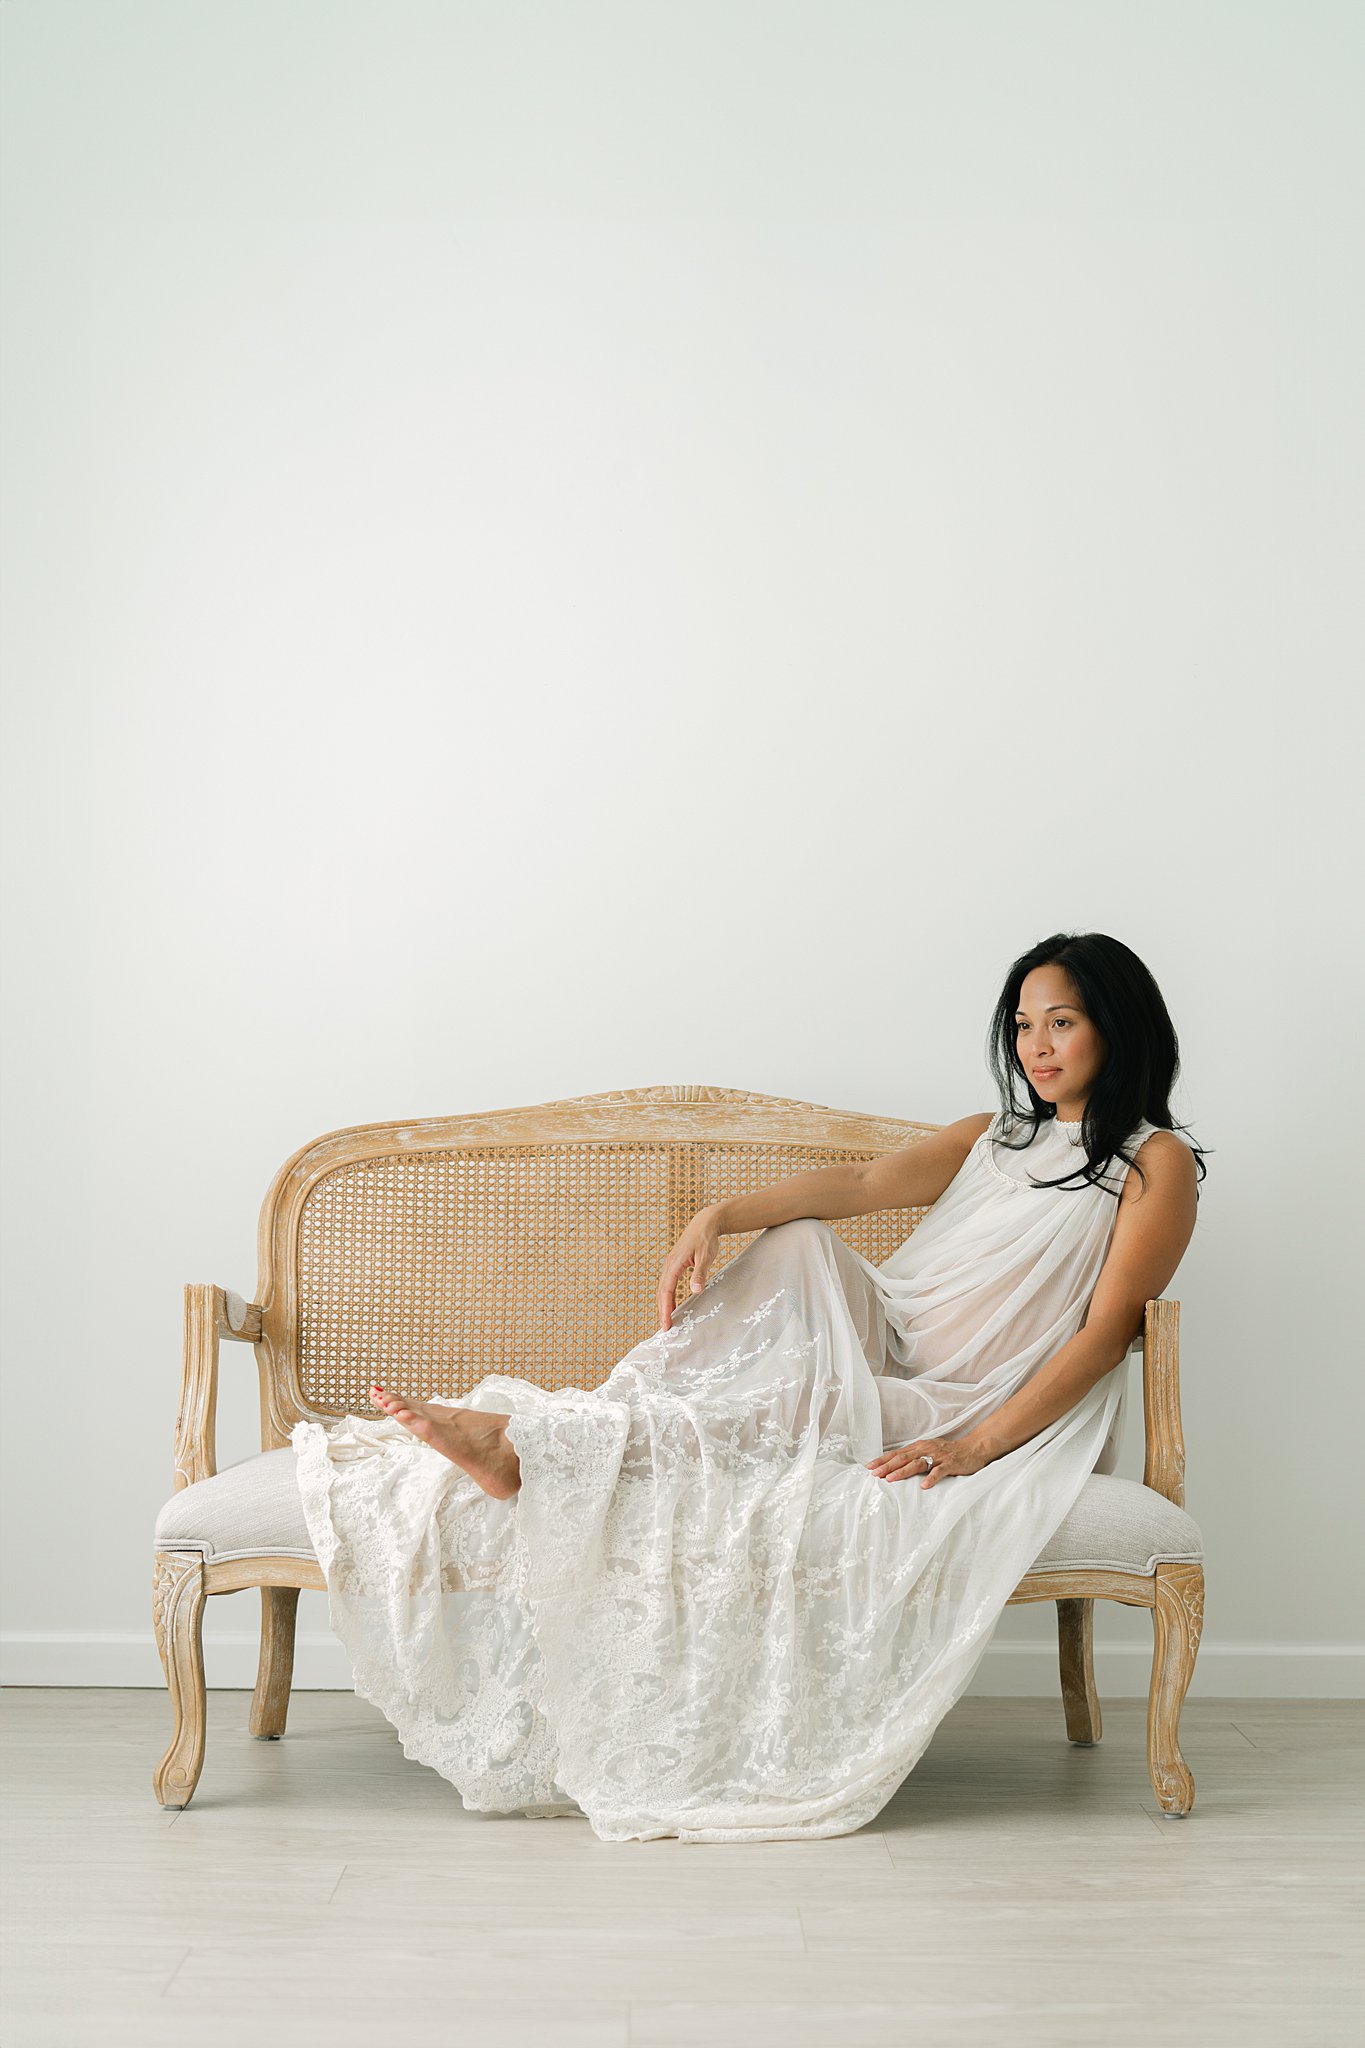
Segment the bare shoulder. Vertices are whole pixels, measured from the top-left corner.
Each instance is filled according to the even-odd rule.
[[[988,1128],[995,1116],[994,1110],[968,1116],[944,1127],[944,1131],[952,1133],[963,1142],[966,1149],[970,1148]]]
[[[902,1147],[867,1162],[859,1168],[865,1201],[860,1213],[873,1209],[930,1206],[946,1191],[968,1160],[973,1147],[992,1120],[992,1112],[956,1120],[907,1141]]]
[[[1197,1182],[1197,1171],[1193,1152],[1173,1131],[1159,1129],[1149,1134],[1132,1155],[1147,1177],[1147,1186],[1163,1193],[1184,1194],[1195,1189]],[[1140,1200],[1145,1192],[1141,1176],[1130,1170],[1126,1175],[1120,1200],[1129,1202]]]
[[[975,1144],[993,1121],[994,1111],[972,1115],[941,1126],[932,1135],[932,1142],[935,1152],[953,1156],[964,1163]]]
[[[921,1137],[910,1140],[907,1149],[913,1151],[924,1145],[931,1145],[934,1151],[946,1154],[952,1152],[958,1153],[964,1160],[976,1142],[993,1120],[994,1112],[986,1112],[959,1119],[939,1126]]]

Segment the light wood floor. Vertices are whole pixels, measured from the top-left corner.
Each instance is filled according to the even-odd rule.
[[[882,2048],[935,2041],[947,2048],[1155,2048],[1357,2047],[1362,2037],[1362,1713],[1358,1704],[1188,1700],[1181,1733],[1198,1792],[1188,1819],[1162,1818],[1145,1772],[1143,1701],[1105,1703],[1103,1743],[1087,1751],[1066,1743],[1060,1700],[963,1699],[892,1803],[857,1835],[803,1844],[601,1844],[584,1821],[475,1817],[437,1774],[405,1759],[383,1716],[348,1693],[297,1693],[282,1742],[256,1742],[246,1734],[247,1693],[211,1692],[207,1762],[193,1805],[174,1815],[155,1806],[149,1776],[169,1731],[165,1697],[152,1691],[10,1689],[6,1695],[5,2047],[366,2048],[692,2048]]]

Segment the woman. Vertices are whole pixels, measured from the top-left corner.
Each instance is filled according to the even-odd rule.
[[[799,1174],[694,1216],[663,1267],[658,1327],[596,1389],[549,1392],[510,1376],[488,1375],[459,1407],[371,1392],[386,1417],[299,1423],[293,1432],[304,1511],[328,1583],[331,1623],[352,1655],[356,1689],[396,1725],[405,1754],[446,1776],[471,1810],[585,1815],[601,1839],[757,1840],[845,1833],[867,1822],[894,1793],[975,1671],[1005,1603],[1096,1469],[1113,1459],[1127,1350],[1178,1266],[1193,1229],[1203,1153],[1174,1134],[1169,1106],[1178,1042],[1155,981],[1131,950],[1105,934],[1055,935],[1013,963],[992,1021],[989,1049],[1004,1108],[959,1120],[892,1156]],[[828,1220],[889,1208],[932,1205],[929,1215],[879,1268],[843,1244]],[[724,1234],[760,1232],[721,1275],[706,1278]],[[674,1308],[677,1279],[690,1269],[690,1297]]]

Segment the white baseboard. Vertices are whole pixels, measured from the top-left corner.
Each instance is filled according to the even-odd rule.
[[[1204,1637],[1189,1697],[1232,1699],[1357,1699],[1365,1697],[1365,1644],[1221,1642]],[[11,1686],[164,1688],[164,1677],[151,1632],[14,1632],[0,1633],[0,1683]],[[1058,1653],[1055,1644],[990,1643],[966,1697],[1038,1697],[1059,1693]],[[300,1690],[353,1690],[350,1662],[333,1635],[299,1630],[293,1685]],[[206,1676],[210,1688],[251,1689],[255,1682],[259,1640],[257,1632],[217,1632],[205,1639]],[[1153,1654],[1146,1644],[1095,1646],[1096,1683],[1102,1698],[1146,1698]]]

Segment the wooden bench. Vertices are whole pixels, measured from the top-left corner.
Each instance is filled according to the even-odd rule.
[[[248,1724],[254,1737],[274,1740],[285,1733],[299,1589],[326,1587],[299,1506],[290,1433],[297,1420],[378,1415],[366,1391],[374,1379],[408,1394],[456,1399],[493,1371],[552,1387],[599,1385],[622,1356],[657,1328],[656,1290],[663,1261],[696,1210],[814,1167],[870,1158],[919,1139],[938,1127],[707,1086],[644,1088],[456,1117],[338,1129],[301,1148],[275,1175],[260,1212],[256,1298],[210,1284],[185,1287],[183,1380],[174,1441],[174,1488],[154,1528],[154,1623],[174,1714],[173,1738],[153,1777],[157,1799],[172,1808],[188,1805],[201,1773],[205,1741],[204,1600],[258,1586],[262,1599],[261,1661]],[[1189,1813],[1195,1786],[1178,1746],[1178,1719],[1197,1656],[1203,1604],[1203,1539],[1183,1506],[1184,1462],[1178,1391],[1178,1301],[1148,1301],[1142,1339],[1145,1463],[1141,1485],[1108,1472],[1115,1432],[1075,1505],[1009,1601],[1056,1600],[1066,1736],[1078,1745],[1099,1742],[1102,1724],[1093,1671],[1093,1603],[1100,1598],[1152,1609],[1155,1641],[1147,1720],[1149,1773],[1162,1812]],[[260,1382],[261,1454],[216,1472],[214,1412],[222,1341],[252,1344]],[[899,1248],[927,1210],[899,1210],[839,1221],[830,1226],[875,1264]],[[717,1273],[751,1241],[752,1234],[722,1239]]]

